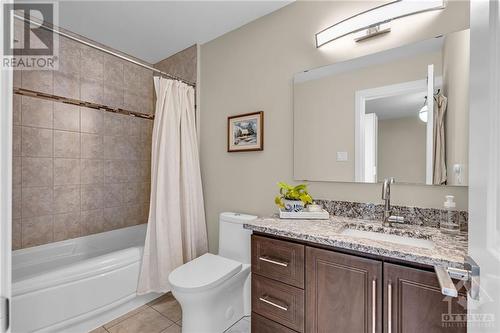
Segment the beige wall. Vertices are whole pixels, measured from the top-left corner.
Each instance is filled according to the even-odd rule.
[[[406,117],[402,118],[378,120],[378,180],[382,182],[384,178],[393,177],[397,180],[403,180],[408,183],[425,184],[426,178],[426,123],[422,122],[418,117]]]
[[[374,6],[373,2],[296,2],[201,46],[201,84],[200,88],[201,124],[201,161],[210,247],[210,251],[216,251],[218,246],[218,213],[225,211],[237,211],[263,215],[275,212],[273,197],[277,191],[276,182],[281,180],[291,182],[293,178],[293,147],[292,76],[297,72],[416,41],[430,38],[436,35],[468,28],[468,2],[450,1],[445,10],[425,13],[395,21],[389,34],[357,44],[350,38],[344,38],[319,49],[314,47],[314,34],[337,21]],[[261,152],[243,153],[226,153],[226,122],[229,115],[251,112],[263,109],[265,116],[265,150]],[[393,188],[393,203],[426,207],[441,207],[445,193],[455,195],[460,209],[467,209],[467,189],[426,186],[397,186]],[[380,202],[380,187],[376,184],[364,184],[316,182],[310,184],[311,193],[319,198],[368,202]]]
[[[436,75],[441,75],[442,69],[442,52],[430,52],[380,65],[366,67],[318,79],[294,84],[293,90],[294,106],[294,178],[313,181],[336,181],[355,182],[355,95],[356,91],[423,79],[427,77],[427,64],[435,64]],[[338,151],[348,152],[348,161],[336,161],[336,155]],[[414,177],[400,178],[410,183]],[[425,173],[425,154],[422,162],[424,165],[423,170]],[[417,183],[425,183],[425,178]]]
[[[183,79],[189,82],[196,83],[197,81],[197,45],[194,45],[177,53],[167,58],[162,60],[154,65],[154,67],[167,73],[174,75]]]
[[[448,102],[446,120],[446,137],[447,143],[446,148],[447,162],[448,184],[455,185],[459,185],[453,171],[453,164],[461,164],[463,168],[462,179],[462,184],[468,184],[468,145],[469,133],[468,129],[469,119],[469,52],[463,52],[464,49],[469,50],[470,40],[470,31],[466,30],[446,37],[443,50],[443,94],[448,97]]]

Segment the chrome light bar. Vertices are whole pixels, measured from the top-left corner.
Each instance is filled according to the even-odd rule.
[[[360,32],[366,30],[361,36],[357,36],[355,40],[359,41],[382,33],[386,33],[390,31],[389,22],[395,19],[428,11],[442,9],[446,6],[444,0],[423,0],[419,1],[409,0],[396,0],[360,13],[339,22],[321,31],[315,35],[316,39],[316,47],[320,47],[332,41],[352,33]]]

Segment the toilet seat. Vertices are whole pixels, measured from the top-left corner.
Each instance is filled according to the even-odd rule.
[[[169,283],[176,288],[185,292],[197,292],[209,289],[221,283],[237,273],[241,271],[242,265],[240,262],[219,256],[207,253],[175,269],[169,276]]]

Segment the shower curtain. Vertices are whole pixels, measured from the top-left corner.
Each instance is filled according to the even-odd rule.
[[[433,141],[434,145],[433,150],[433,184],[438,185],[442,185],[446,184],[447,180],[446,153],[445,121],[445,118],[447,106],[447,98],[440,92],[434,96],[434,116]]]
[[[194,88],[176,80],[155,77],[154,82],[157,99],[152,142],[151,189],[149,217],[142,264],[138,286],[138,294],[169,291],[168,274],[177,267],[203,254],[208,251],[205,217],[195,120]]]

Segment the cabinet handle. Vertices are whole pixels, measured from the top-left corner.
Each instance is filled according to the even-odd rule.
[[[288,307],[287,306],[283,306],[276,303],[270,300],[268,296],[262,296],[264,297],[260,297],[259,300],[265,303],[282,310],[284,311],[288,311]]]
[[[372,281],[372,333],[376,333],[376,280],[375,277]]]
[[[288,262],[283,261],[275,259],[271,259],[271,258],[265,256],[261,256],[260,258],[259,256],[259,260],[270,263],[281,266],[286,267],[288,266]]]
[[[388,325],[388,333],[392,333],[392,284],[390,281],[388,284]]]

